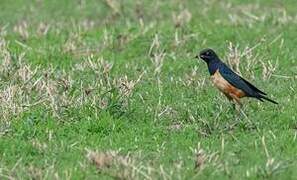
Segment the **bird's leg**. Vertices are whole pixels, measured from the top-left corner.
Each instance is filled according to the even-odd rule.
[[[240,113],[241,107],[237,102],[237,101],[234,100],[233,102],[233,106],[235,111],[234,115],[235,119],[240,119],[241,115]]]
[[[236,104],[233,100],[232,103],[231,101],[233,110],[236,110]]]
[[[241,103],[239,98],[235,95],[234,94],[230,94],[231,99],[232,97],[233,107],[236,111],[236,113],[234,113],[234,118],[237,123],[239,123],[242,121],[240,120],[244,118],[241,117],[244,117],[245,113],[243,116],[242,111],[243,113],[242,108],[243,107],[242,103]]]
[[[232,107],[233,112],[235,109],[236,111],[236,104],[231,96],[227,93],[223,93],[228,99],[231,103]]]
[[[259,130],[256,124],[250,120],[246,114],[245,113],[242,107],[243,107],[243,104],[241,103],[239,98],[238,97],[231,94],[230,96],[233,98],[233,101],[235,105],[235,108],[237,103],[238,107],[237,105],[238,109],[236,109],[237,111],[237,117],[239,120],[239,117],[243,117],[244,118],[248,120],[246,121],[250,122],[248,123],[255,127],[258,132],[259,132]]]
[[[243,106],[241,102],[240,101],[240,100],[236,95],[232,94],[230,94],[230,96],[232,99],[234,106],[233,104],[234,109],[235,109],[238,111],[236,112],[240,112],[240,110],[242,107]],[[238,108],[235,107],[237,107],[236,104],[237,106],[238,104]]]
[[[257,131],[259,134],[260,130],[257,125],[258,124],[256,124],[248,118],[248,117],[242,109],[240,109],[240,112],[243,117],[250,123],[250,125],[254,126],[254,127]]]

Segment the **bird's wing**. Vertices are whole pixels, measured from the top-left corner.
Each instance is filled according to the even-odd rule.
[[[241,76],[241,78],[245,83],[249,85],[250,88],[259,93],[263,95],[268,95],[266,93],[260,90],[252,84],[243,78]]]
[[[245,80],[235,73],[229,68],[225,65],[222,65],[219,69],[219,71],[223,78],[227,81],[233,86],[243,91],[249,96],[254,96],[260,92],[260,90],[256,90],[257,88],[247,81]]]

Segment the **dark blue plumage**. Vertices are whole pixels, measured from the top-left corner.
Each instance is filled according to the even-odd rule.
[[[260,90],[249,82],[241,77],[230,69],[226,64],[222,62],[213,50],[209,49],[205,49],[200,52],[199,57],[204,60],[207,64],[210,75],[212,76],[217,72],[229,83],[234,87],[231,88],[235,88],[242,91],[245,95],[244,96],[248,97],[252,97],[257,99],[263,102],[262,98],[263,99],[267,100],[275,104],[277,104],[278,103],[264,96],[267,94]],[[226,90],[223,94],[227,95]],[[238,99],[240,98],[242,97],[238,97]]]
[[[232,85],[235,87],[244,91],[248,97],[255,97],[259,94],[257,93],[263,94],[263,92],[254,87],[250,86],[250,82],[249,85],[246,80],[245,80],[235,73],[228,67],[223,63],[221,63],[221,64],[218,68],[220,73],[224,78],[226,80]]]

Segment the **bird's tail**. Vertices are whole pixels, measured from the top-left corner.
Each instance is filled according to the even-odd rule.
[[[262,101],[264,101],[260,98],[262,98],[272,103],[277,104],[279,103],[277,102],[262,95],[258,98]]]

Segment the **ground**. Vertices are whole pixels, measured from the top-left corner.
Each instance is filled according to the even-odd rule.
[[[201,1],[192,0],[154,1],[78,0],[1,0],[0,23],[0,120],[0,179],[204,179],[295,179],[297,175],[297,135],[296,108],[297,102],[296,87],[297,27],[296,0],[255,0],[247,1],[241,0],[223,1],[219,0]],[[279,106],[268,102],[263,103],[252,99],[244,99],[243,113],[239,114],[233,110],[227,99],[212,86],[206,65],[193,57],[202,49],[212,47],[227,64],[278,102]]]

